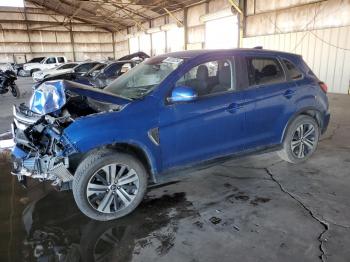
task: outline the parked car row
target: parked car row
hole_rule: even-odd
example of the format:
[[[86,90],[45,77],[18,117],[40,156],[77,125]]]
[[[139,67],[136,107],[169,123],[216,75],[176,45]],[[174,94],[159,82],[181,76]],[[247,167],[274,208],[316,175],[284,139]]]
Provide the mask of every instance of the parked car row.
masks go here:
[[[100,63],[95,61],[93,62],[88,61],[90,62],[69,62],[53,68],[34,72],[32,76],[35,82],[39,82],[49,77],[55,76],[59,76],[63,74],[70,73],[85,73],[95,66],[96,65]]]
[[[60,66],[50,69],[39,71],[33,73],[33,78],[36,83],[34,89],[41,85],[44,82],[54,80],[68,80],[91,86],[96,87],[101,89],[105,87],[121,75],[137,65],[145,59],[150,57],[148,55],[142,52],[138,52],[133,54],[122,57],[117,60],[100,62],[96,61],[80,62],[81,63],[74,62],[66,63]]]

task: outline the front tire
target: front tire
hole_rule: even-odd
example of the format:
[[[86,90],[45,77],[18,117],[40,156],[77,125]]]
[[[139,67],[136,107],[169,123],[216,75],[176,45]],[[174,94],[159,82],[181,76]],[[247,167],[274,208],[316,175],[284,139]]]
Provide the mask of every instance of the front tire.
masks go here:
[[[132,155],[112,150],[103,150],[92,153],[81,162],[75,173],[73,183],[73,192],[74,198],[78,207],[84,214],[92,219],[100,221],[106,221],[116,219],[124,216],[130,213],[139,205],[143,198],[147,188],[148,175],[146,169],[140,161]]]
[[[303,162],[307,160],[315,151],[317,147],[320,135],[320,129],[318,124],[315,119],[309,116],[305,115],[300,115],[294,119],[294,120],[289,126],[286,132],[283,143],[283,149],[278,152],[278,154],[282,159],[286,161],[294,164]]]
[[[20,99],[20,91],[17,85],[15,84],[11,86],[11,93],[14,97],[18,99],[19,97]]]

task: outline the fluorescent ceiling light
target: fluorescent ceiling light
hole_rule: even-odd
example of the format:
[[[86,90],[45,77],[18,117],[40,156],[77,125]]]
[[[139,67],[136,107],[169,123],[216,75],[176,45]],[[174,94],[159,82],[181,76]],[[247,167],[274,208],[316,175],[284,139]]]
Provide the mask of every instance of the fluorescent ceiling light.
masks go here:
[[[0,0],[0,6],[18,7],[24,7],[24,1],[22,0]]]

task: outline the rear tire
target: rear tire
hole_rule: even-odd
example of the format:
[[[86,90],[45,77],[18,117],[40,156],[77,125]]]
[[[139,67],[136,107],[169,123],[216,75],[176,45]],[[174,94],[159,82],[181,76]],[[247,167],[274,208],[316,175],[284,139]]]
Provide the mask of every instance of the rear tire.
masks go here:
[[[116,219],[124,216],[130,213],[139,205],[143,198],[147,188],[148,176],[146,169],[138,159],[131,155],[124,153],[106,149],[98,151],[92,153],[83,160],[78,167],[75,173],[73,183],[73,194],[77,205],[81,212],[92,219],[100,221],[106,221]]]
[[[283,149],[277,152],[280,158],[286,161],[294,164],[303,162],[307,160],[313,154],[317,147],[320,135],[320,129],[318,124],[315,119],[309,116],[305,115],[297,116],[289,126],[286,132],[283,143]]]

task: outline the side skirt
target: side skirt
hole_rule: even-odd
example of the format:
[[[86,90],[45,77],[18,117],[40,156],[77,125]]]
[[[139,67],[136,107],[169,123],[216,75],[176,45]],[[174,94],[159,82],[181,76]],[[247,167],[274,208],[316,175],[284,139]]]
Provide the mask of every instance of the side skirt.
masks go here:
[[[161,184],[165,183],[166,184],[170,182],[170,181],[174,181],[178,180],[192,172],[201,170],[206,169],[219,164],[229,161],[229,160],[241,158],[247,156],[265,153],[277,151],[283,148],[281,144],[272,145],[250,149],[238,152],[234,154],[219,157],[207,160],[197,163],[189,165],[173,168],[170,169],[158,174],[155,174],[155,183],[150,184],[150,188],[156,184]]]

